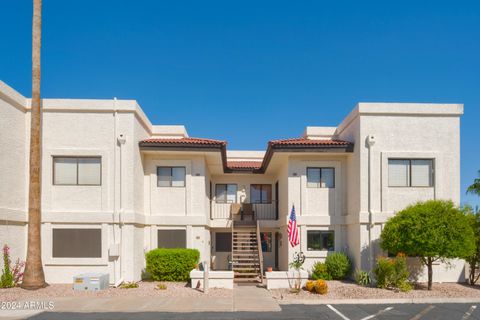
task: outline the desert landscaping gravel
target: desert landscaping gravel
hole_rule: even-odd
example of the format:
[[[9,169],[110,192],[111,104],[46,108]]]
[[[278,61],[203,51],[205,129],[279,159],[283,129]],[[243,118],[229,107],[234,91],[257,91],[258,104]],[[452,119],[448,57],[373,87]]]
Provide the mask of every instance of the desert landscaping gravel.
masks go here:
[[[434,283],[431,291],[427,290],[426,284],[416,284],[414,289],[409,292],[405,292],[369,287],[362,287],[352,282],[342,281],[327,281],[328,287],[328,292],[325,296],[303,290],[298,293],[291,293],[289,289],[279,289],[271,290],[272,294],[275,299],[282,300],[315,299],[387,299],[391,298],[396,299],[429,298],[480,298],[480,285],[470,286],[466,284],[454,283]]]
[[[125,296],[148,297],[156,296],[161,297],[189,297],[200,296],[223,297],[228,297],[232,296],[232,290],[224,289],[210,289],[206,295],[199,290],[193,289],[185,282],[162,282],[167,285],[167,290],[158,290],[157,286],[160,282],[139,282],[139,287],[127,289],[121,288],[110,288],[106,290],[93,292],[85,291],[74,291],[71,284],[53,284],[41,289],[33,291],[23,289],[18,287],[6,289],[0,289],[0,301],[18,301],[36,299],[67,297],[110,297]]]

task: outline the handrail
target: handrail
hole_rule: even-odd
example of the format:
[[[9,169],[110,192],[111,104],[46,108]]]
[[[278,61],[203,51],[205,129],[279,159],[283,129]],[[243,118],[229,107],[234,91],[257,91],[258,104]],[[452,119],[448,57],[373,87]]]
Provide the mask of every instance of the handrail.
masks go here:
[[[234,271],[234,236],[234,221],[232,216],[231,223],[231,271]],[[230,264],[230,261],[226,262]]]
[[[260,230],[260,224],[258,219],[256,222],[256,227],[257,243],[259,259],[260,267],[260,277],[262,284],[263,282],[263,254],[261,245]]]

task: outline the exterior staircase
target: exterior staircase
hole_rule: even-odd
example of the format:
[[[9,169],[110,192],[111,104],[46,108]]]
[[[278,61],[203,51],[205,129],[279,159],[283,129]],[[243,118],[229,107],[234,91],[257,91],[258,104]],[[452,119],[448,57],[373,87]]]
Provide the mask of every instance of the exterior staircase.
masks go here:
[[[251,224],[236,224],[235,221],[232,225],[232,269],[234,272],[234,282],[263,282],[263,257],[261,247],[259,227],[258,221]]]

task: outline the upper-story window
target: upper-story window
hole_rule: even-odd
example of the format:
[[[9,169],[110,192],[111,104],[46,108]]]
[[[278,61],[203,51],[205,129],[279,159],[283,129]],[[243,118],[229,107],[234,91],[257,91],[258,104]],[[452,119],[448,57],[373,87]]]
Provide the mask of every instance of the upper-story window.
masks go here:
[[[307,170],[307,187],[312,188],[335,188],[335,168],[318,168],[308,167]]]
[[[389,159],[388,162],[389,187],[432,187],[434,178],[433,159]]]
[[[186,171],[185,167],[157,167],[157,187],[185,187]]]
[[[237,201],[237,185],[235,184],[216,184],[216,194],[215,199],[217,203],[236,203]]]
[[[268,184],[252,184],[250,188],[250,202],[253,203],[259,203],[268,204],[272,202],[272,186]]]
[[[96,186],[101,185],[101,157],[65,157],[55,156],[53,159],[53,185],[75,185]]]

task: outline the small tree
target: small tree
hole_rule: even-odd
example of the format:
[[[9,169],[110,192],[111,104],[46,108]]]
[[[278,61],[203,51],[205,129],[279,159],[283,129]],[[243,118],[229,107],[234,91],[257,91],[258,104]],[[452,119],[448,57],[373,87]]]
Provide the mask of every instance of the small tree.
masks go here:
[[[474,234],[470,224],[470,220],[451,201],[433,200],[423,202],[419,202],[406,208],[398,213],[387,221],[381,235],[381,245],[382,249],[394,254],[403,253],[411,257],[418,257],[428,270],[428,290],[432,290],[433,263],[438,260],[442,260],[453,258],[466,258],[472,255],[475,250],[475,243]]]
[[[480,212],[477,207],[476,213],[471,206],[465,206],[463,209],[467,217],[468,217],[475,236],[475,249],[474,253],[470,256],[465,259],[469,265],[469,282],[472,286],[477,282],[480,277],[480,274],[477,274],[477,270],[480,266]]]

